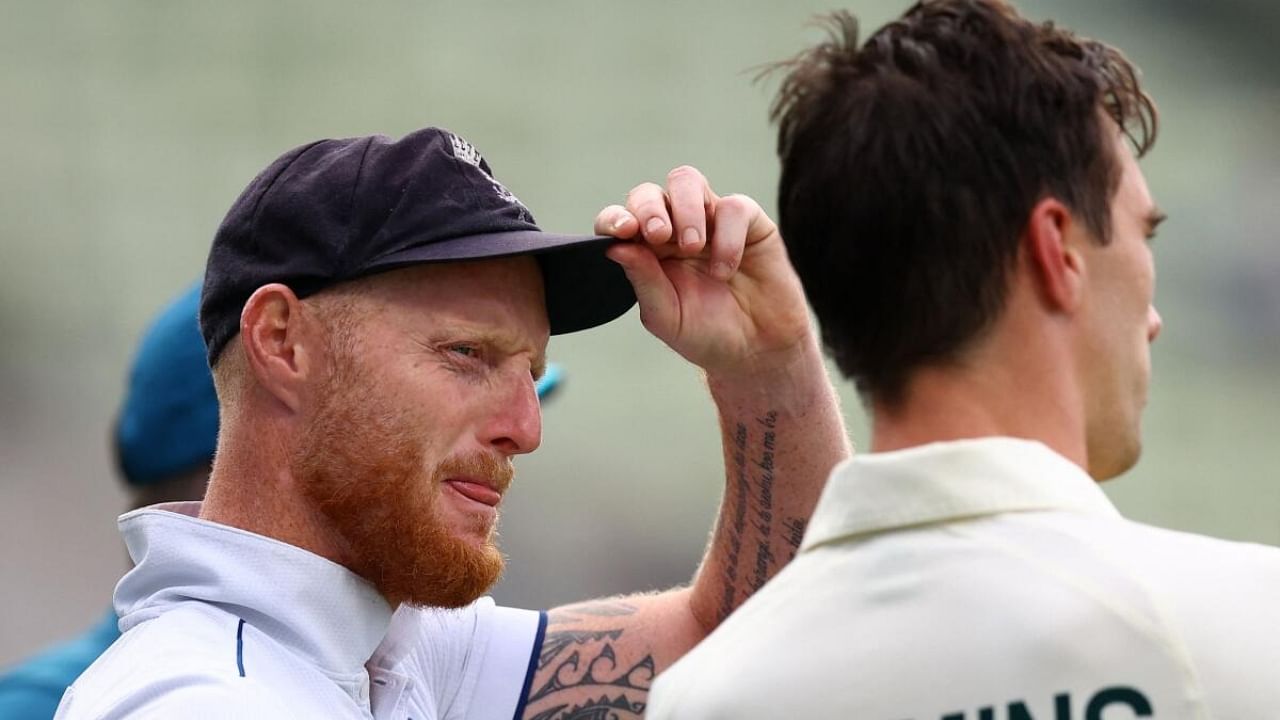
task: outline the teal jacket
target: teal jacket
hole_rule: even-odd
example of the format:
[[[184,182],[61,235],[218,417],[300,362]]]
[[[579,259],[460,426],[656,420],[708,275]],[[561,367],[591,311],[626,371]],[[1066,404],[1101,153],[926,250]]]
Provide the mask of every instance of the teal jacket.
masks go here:
[[[65,689],[120,636],[115,611],[110,609],[98,623],[77,638],[52,647],[0,675],[0,718],[7,720],[50,720],[54,715]]]

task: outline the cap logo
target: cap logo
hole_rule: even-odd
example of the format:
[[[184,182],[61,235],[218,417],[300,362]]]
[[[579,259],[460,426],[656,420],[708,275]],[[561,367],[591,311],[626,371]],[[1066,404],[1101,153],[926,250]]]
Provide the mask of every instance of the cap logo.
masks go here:
[[[480,164],[482,159],[479,153],[474,146],[464,139],[455,134],[449,133],[454,155],[458,159],[482,169]]]
[[[489,181],[496,195],[503,200],[518,208],[522,219],[530,223],[534,222],[531,214],[523,203],[511,192],[491,175],[482,164],[482,157],[476,148],[466,140],[453,133],[447,133],[451,141],[453,153],[456,158],[473,166],[482,172]]]

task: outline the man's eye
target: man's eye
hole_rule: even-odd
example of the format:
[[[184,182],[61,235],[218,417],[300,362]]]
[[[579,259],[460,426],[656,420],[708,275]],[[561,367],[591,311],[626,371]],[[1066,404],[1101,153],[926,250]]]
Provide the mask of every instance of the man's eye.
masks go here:
[[[449,347],[450,352],[461,355],[465,357],[475,357],[479,355],[479,349],[472,345],[454,345]]]

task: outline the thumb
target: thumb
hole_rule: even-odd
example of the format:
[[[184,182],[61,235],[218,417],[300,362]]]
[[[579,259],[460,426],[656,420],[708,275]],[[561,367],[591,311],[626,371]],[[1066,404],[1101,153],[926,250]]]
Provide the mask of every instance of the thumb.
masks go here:
[[[679,326],[679,300],[677,292],[661,266],[660,262],[649,247],[638,243],[617,243],[607,249],[606,256],[622,267],[637,296],[642,324],[653,334],[664,340],[672,339]]]

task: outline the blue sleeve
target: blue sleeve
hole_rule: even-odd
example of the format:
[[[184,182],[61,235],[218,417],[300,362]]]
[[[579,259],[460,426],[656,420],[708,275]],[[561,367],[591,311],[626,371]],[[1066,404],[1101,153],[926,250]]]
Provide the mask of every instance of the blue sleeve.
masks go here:
[[[56,688],[44,685],[12,681],[8,675],[0,679],[0,718],[7,720],[50,720],[54,715],[66,685]]]
[[[53,717],[66,688],[90,666],[119,636],[116,617],[112,610],[97,625],[79,637],[50,649],[28,660],[0,676],[0,718],[7,720],[49,720]]]

